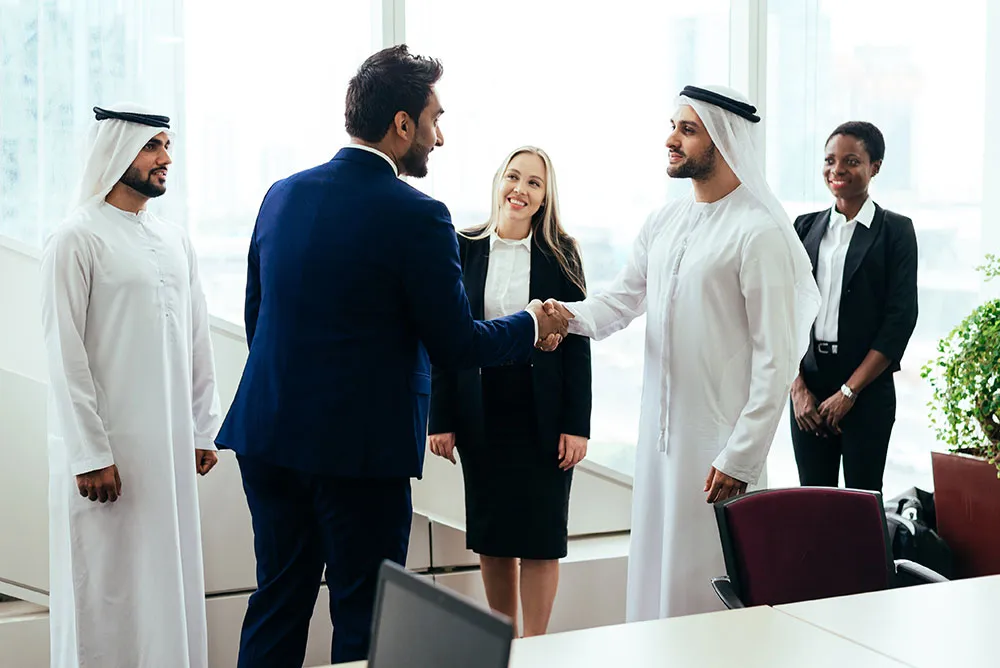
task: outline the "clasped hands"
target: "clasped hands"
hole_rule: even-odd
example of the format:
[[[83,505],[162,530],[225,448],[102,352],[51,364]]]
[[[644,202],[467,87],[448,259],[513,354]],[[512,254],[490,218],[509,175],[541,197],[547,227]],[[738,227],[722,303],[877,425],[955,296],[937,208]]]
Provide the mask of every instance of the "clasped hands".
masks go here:
[[[538,340],[535,347],[546,352],[554,351],[567,335],[569,321],[574,317],[570,311],[556,299],[548,299],[544,304],[537,299],[531,301],[525,309],[535,314],[538,324]]]
[[[813,434],[820,437],[827,437],[841,434],[840,423],[854,405],[855,399],[846,397],[840,390],[820,404],[817,399],[802,383],[797,383],[792,390],[793,415],[799,429]]]

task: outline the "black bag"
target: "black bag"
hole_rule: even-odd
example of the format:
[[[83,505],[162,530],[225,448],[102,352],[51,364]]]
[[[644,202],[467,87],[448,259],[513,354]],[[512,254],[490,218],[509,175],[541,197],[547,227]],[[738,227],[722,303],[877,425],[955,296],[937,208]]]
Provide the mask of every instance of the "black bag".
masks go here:
[[[936,531],[936,513],[933,493],[913,487],[885,503],[886,510],[894,512],[907,518],[920,521],[930,529]]]
[[[925,566],[950,579],[953,573],[953,560],[950,548],[936,532],[936,518],[933,494],[917,488],[911,488],[902,494],[885,502],[885,511],[893,557],[895,559],[907,559]]]

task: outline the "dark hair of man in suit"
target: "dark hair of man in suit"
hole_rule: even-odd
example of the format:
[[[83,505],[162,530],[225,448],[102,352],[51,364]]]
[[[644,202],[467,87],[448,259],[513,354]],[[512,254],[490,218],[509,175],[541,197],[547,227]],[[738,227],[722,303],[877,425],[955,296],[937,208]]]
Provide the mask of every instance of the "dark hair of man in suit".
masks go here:
[[[428,102],[433,86],[443,75],[443,67],[438,60],[409,53],[408,46],[404,44],[383,49],[366,59],[349,83],[346,97],[345,112],[346,130],[350,136],[369,142],[378,142],[385,136],[398,112],[404,111],[417,123]]]
[[[885,150],[885,141],[882,133],[874,124],[862,121],[851,121],[842,124],[835,129],[827,139],[827,144],[834,136],[843,135],[851,136],[862,142],[869,156],[872,163],[883,161]]]

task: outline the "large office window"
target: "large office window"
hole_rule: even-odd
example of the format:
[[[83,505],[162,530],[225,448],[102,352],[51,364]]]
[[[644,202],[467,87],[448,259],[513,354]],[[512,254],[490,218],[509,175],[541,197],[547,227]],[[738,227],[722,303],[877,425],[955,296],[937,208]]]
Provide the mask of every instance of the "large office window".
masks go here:
[[[254,5],[237,5],[229,0],[200,0],[185,3],[186,61],[185,65],[187,174],[190,193],[187,212],[189,228],[200,259],[211,312],[242,324],[247,248],[256,215],[266,191],[274,181],[330,159],[348,139],[344,127],[344,100],[348,81],[362,61],[377,48],[382,36],[372,26],[378,25],[375,0],[293,0],[265,10]]]
[[[344,141],[343,99],[350,74],[384,40],[380,0],[292,0],[266,8],[220,0],[165,0],[149,3],[85,0],[0,0],[0,233],[37,246],[70,207],[94,105],[130,99],[172,115],[177,133],[170,189],[152,208],[188,229],[197,248],[212,313],[241,322],[247,240],[263,195],[273,181],[330,158]],[[665,139],[676,93],[686,83],[727,82],[732,67],[749,54],[731,53],[730,0],[698,2],[622,0],[609,12],[555,0],[511,0],[500,4],[449,0],[410,0],[392,5],[405,11],[406,40],[414,52],[441,58],[444,147],[431,155],[429,177],[410,182],[448,204],[458,228],[482,223],[488,215],[492,177],[502,158],[517,145],[535,144],[549,151],[558,173],[564,223],[581,244],[590,290],[606,287],[624,263],[646,214],[690,186],[665,177]],[[899,412],[886,475],[886,492],[930,481],[928,451],[936,445],[927,417],[928,387],[918,374],[940,338],[982,297],[985,288],[973,268],[1000,240],[1000,196],[982,185],[1000,174],[997,133],[987,125],[987,99],[1000,99],[1000,83],[986,35],[1000,19],[987,0],[953,0],[947,12],[918,11],[904,0],[769,0],[766,44],[767,178],[792,216],[831,205],[820,176],[823,142],[834,126],[847,119],[873,120],[886,134],[888,156],[872,190],[878,203],[914,219],[920,246],[920,320],[897,380]],[[632,474],[642,379],[644,321],[595,345],[592,460]],[[796,478],[786,418],[779,428],[769,464],[771,485],[795,484]]]
[[[690,82],[727,82],[729,69],[729,1],[691,3],[626,0],[609,13],[549,0],[514,0],[500,5],[459,0],[408,0],[406,18],[407,40],[413,50],[440,58],[446,70],[438,89],[446,112],[440,121],[446,144],[430,156],[430,176],[413,183],[447,204],[458,228],[484,223],[488,216],[493,175],[508,152],[524,144],[539,145],[551,155],[557,174],[564,225],[580,241],[590,291],[606,286],[624,264],[634,238],[649,212],[665,202],[669,193],[664,143],[678,90]],[[588,458],[630,475],[633,471],[642,378],[644,318],[609,339],[593,344],[594,403],[591,445]],[[688,184],[673,184],[681,192]]]
[[[896,378],[898,411],[887,463],[885,493],[895,494],[915,484],[931,486],[929,451],[937,446],[927,418],[928,385],[920,377],[920,367],[935,354],[936,342],[969,312],[980,296],[981,283],[973,268],[982,261],[985,225],[996,225],[984,217],[983,198],[984,163],[984,138],[986,130],[986,0],[953,0],[945,11],[931,11],[902,0],[769,0],[767,104],[768,118],[767,164],[769,180],[791,216],[830,207],[833,203],[820,174],[825,139],[836,126],[849,119],[875,122],[885,135],[887,149],[882,171],[873,181],[872,196],[879,204],[913,219],[919,243],[919,322]],[[769,460],[772,486],[797,482],[786,416],[780,428]]]
[[[93,118],[92,107],[122,101],[143,101],[145,105],[174,112],[183,106],[183,62],[181,58],[180,22],[175,12],[180,0],[153,3],[57,2],[50,0],[0,0],[0,233],[32,245],[39,245],[49,230],[67,214],[82,169],[86,131]],[[164,210],[176,217],[183,212],[185,196],[183,183],[175,188]]]
[[[212,313],[241,323],[248,241],[260,202],[273,181],[329,159],[347,139],[342,115],[346,85],[359,63],[381,44],[379,3],[374,0],[289,0],[278,11],[221,0],[165,0],[157,3],[33,0],[0,0],[0,229],[0,233],[37,246],[68,211],[82,164],[86,131],[93,120],[92,107],[122,101],[140,102],[170,116],[176,134],[168,193],[151,204],[151,209],[189,230],[199,255],[203,279]]]

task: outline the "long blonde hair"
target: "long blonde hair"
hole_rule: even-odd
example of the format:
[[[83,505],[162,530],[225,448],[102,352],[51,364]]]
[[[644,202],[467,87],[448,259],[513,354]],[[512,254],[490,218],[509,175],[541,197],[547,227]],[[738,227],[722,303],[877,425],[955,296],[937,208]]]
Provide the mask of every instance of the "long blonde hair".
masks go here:
[[[580,253],[577,243],[562,227],[558,201],[558,192],[555,172],[551,160],[545,151],[535,146],[523,146],[511,152],[501,164],[493,180],[491,215],[485,225],[460,232],[464,237],[474,240],[489,237],[498,227],[503,202],[500,195],[503,179],[513,159],[520,154],[529,153],[538,156],[542,161],[546,170],[544,199],[539,209],[532,217],[531,226],[534,242],[545,252],[554,256],[565,276],[585,294],[586,289]]]

